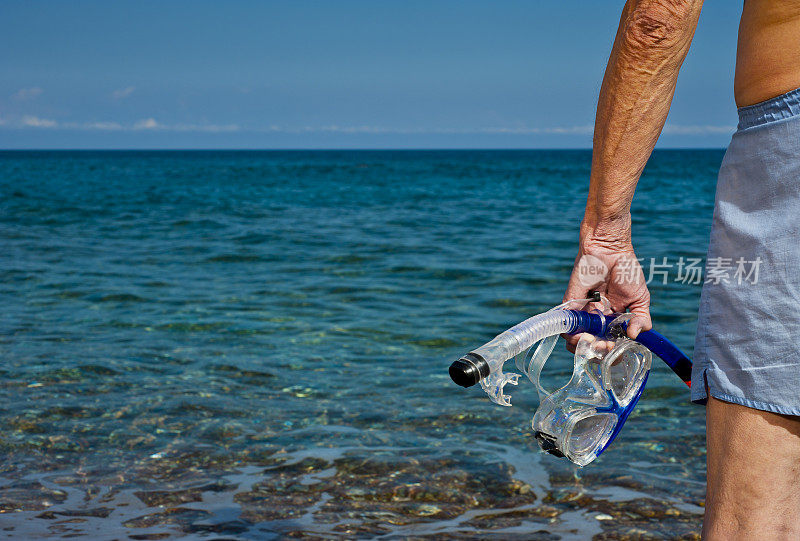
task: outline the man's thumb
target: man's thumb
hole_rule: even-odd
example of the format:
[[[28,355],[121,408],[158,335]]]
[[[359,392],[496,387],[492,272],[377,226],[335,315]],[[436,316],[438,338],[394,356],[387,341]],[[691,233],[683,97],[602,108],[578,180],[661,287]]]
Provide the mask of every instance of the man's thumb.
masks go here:
[[[650,330],[652,327],[649,311],[645,309],[643,313],[642,312],[634,311],[634,316],[630,321],[627,328],[627,334],[632,339],[636,339],[641,331]]]

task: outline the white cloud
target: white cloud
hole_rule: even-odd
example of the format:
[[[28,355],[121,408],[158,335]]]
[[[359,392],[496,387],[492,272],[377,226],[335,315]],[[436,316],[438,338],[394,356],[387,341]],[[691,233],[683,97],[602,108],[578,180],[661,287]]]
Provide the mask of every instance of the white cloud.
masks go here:
[[[163,129],[174,131],[189,132],[207,132],[211,133],[232,132],[240,131],[241,127],[235,124],[221,125],[205,125],[183,124],[175,124],[177,125],[165,126],[159,126]]]
[[[53,128],[58,126],[57,122],[53,120],[48,119],[44,119],[34,116],[24,116],[22,120],[22,125],[26,127],[47,128]]]
[[[148,118],[136,122],[132,127],[133,130],[156,130],[180,132],[198,132],[213,133],[236,132],[241,130],[240,126],[236,124],[219,125],[211,124],[163,124],[158,122],[153,118]]]
[[[524,126],[508,127],[443,128],[392,128],[366,125],[354,126],[333,125],[315,126],[307,126],[298,128],[282,127],[273,125],[265,128],[250,130],[252,131],[284,133],[332,133],[355,134],[421,134],[464,135],[490,134],[531,135],[537,134],[566,135],[591,135],[594,130],[593,125],[561,126],[551,127],[528,127]],[[674,135],[695,135],[728,134],[736,130],[734,126],[696,125],[666,125],[663,134]]]
[[[456,135],[465,134],[514,134],[518,135],[533,134],[590,134],[594,131],[592,125],[565,127],[487,127],[465,128],[392,128],[366,125],[356,126],[327,125],[323,126],[307,126],[299,128],[284,128],[273,125],[263,129],[255,129],[251,131],[262,131],[284,133],[329,133],[362,134],[448,134]]]
[[[136,131],[151,130],[200,133],[228,133],[237,132],[287,134],[322,133],[357,134],[403,134],[407,135],[426,134],[451,135],[475,135],[479,134],[498,135],[592,135],[593,126],[587,125],[556,127],[487,127],[465,128],[395,128],[365,125],[350,126],[333,124],[320,126],[288,127],[273,125],[258,127],[243,127],[237,124],[162,124],[151,117],[142,119],[132,124],[124,124],[112,121],[70,122],[60,122],[35,116],[23,116],[20,121],[19,117],[9,120],[0,118],[0,125],[27,128],[51,128],[108,131]],[[729,134],[735,131],[735,126],[697,125],[667,125],[662,132],[667,135],[698,136],[702,135]]]
[[[98,122],[90,122],[80,125],[81,129],[93,130],[112,131],[122,130],[124,128],[121,124],[114,122],[108,122],[100,121]]]
[[[133,129],[137,130],[148,129],[156,129],[161,127],[157,121],[153,118],[148,118],[139,121],[134,124]]]
[[[361,133],[370,133],[374,134],[385,133],[400,133],[404,130],[393,130],[382,127],[372,126],[351,126],[327,125],[326,126],[314,127],[308,126],[304,127],[299,130],[285,130],[288,131],[316,132],[346,133],[348,134]]]
[[[112,93],[112,97],[115,99],[123,99],[129,97],[135,90],[135,86],[130,86],[115,90]]]
[[[26,88],[22,88],[15,93],[12,97],[18,100],[25,100],[35,98],[43,93],[43,89],[39,87],[30,87]]]
[[[12,127],[21,128],[57,128],[65,130],[112,131],[130,131],[153,130],[181,132],[210,133],[224,133],[237,132],[243,129],[237,124],[218,125],[212,124],[161,124],[153,118],[146,118],[132,124],[123,124],[111,121],[67,122],[59,122],[34,116],[25,116],[10,123],[4,119],[0,118],[0,125],[7,124]]]
[[[512,127],[514,128],[498,127],[480,128],[473,133],[504,134],[589,134],[593,133],[594,127],[591,125],[584,125],[582,126],[560,127],[547,127],[543,128],[535,127]]]
[[[731,134],[736,130],[735,126],[696,125],[665,125],[663,132],[664,134],[675,135],[696,135],[719,134]]]

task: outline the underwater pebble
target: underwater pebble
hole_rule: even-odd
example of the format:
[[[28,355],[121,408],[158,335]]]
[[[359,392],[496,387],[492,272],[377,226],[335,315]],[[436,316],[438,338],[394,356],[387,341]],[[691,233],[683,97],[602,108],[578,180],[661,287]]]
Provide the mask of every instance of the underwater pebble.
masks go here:
[[[417,510],[417,514],[421,516],[429,516],[437,514],[443,511],[438,507],[434,505],[422,504]]]

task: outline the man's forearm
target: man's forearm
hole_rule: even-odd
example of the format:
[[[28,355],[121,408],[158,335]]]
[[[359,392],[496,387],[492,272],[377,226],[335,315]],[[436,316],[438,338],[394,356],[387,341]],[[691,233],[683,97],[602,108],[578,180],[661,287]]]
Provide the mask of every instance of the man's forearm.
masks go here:
[[[601,89],[595,126],[590,188],[581,234],[583,240],[616,243],[630,241],[630,207],[637,182],[663,128],[674,92],[679,70],[691,43],[703,0],[629,0],[624,9]]]

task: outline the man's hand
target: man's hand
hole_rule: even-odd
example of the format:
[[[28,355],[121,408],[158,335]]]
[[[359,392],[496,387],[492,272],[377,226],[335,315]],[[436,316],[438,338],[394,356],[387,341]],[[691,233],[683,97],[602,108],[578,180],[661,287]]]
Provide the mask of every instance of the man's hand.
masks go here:
[[[633,339],[642,331],[652,329],[652,324],[649,311],[650,297],[644,274],[632,246],[630,238],[630,219],[628,215],[621,223],[596,226],[582,225],[579,250],[564,299],[588,298],[590,290],[596,290],[609,299],[613,312],[621,313],[629,309],[634,315],[628,326],[628,336]],[[573,352],[580,336],[566,336],[568,349]]]

